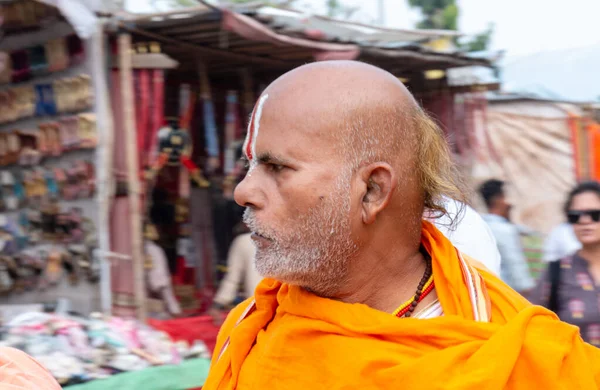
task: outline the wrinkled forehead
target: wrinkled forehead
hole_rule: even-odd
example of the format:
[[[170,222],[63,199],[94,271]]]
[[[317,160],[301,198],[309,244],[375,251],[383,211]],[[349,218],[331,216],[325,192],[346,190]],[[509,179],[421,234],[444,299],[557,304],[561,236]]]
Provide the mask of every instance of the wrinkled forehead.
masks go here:
[[[251,115],[245,141],[243,147],[243,151],[248,160],[253,161],[263,153],[274,153],[288,158],[307,159],[317,161],[333,156],[336,149],[335,121],[320,110],[315,110],[313,105],[304,104],[300,101],[296,102],[288,98],[279,98],[277,94],[265,93],[258,100]]]

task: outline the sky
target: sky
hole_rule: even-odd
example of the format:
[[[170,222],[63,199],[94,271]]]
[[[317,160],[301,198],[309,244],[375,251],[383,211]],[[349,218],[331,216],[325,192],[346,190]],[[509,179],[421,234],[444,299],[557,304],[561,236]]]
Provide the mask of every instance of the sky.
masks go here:
[[[508,57],[520,56],[543,51],[589,46],[600,42],[600,35],[596,33],[595,28],[600,10],[600,0],[458,0],[460,10],[459,25],[460,31],[466,34],[474,34],[485,30],[490,21],[496,26],[491,45],[491,49],[505,50]],[[405,28],[412,28],[419,19],[418,12],[409,8],[406,0],[383,0],[385,11],[385,23],[388,27]],[[341,0],[346,6],[356,6],[360,4],[360,11],[355,14],[353,19],[364,22],[376,21],[378,0]],[[326,0],[297,0],[299,5],[315,12],[324,12]],[[149,6],[150,0],[127,0],[129,11],[148,12],[153,10]]]
[[[459,30],[466,34],[474,34],[485,30],[489,23],[495,23],[495,30],[492,40],[492,49],[505,50],[509,56],[518,56],[542,51],[587,46],[600,42],[600,35],[594,31],[600,12],[600,1],[596,0],[458,0],[460,12],[459,21]],[[407,0],[383,0],[385,9],[385,24],[390,27],[403,28],[412,28],[419,19],[418,12],[409,8]],[[354,17],[363,21],[376,20],[378,0],[345,0],[344,4],[353,6],[361,3],[361,11]],[[323,10],[324,0],[300,0],[315,8]]]

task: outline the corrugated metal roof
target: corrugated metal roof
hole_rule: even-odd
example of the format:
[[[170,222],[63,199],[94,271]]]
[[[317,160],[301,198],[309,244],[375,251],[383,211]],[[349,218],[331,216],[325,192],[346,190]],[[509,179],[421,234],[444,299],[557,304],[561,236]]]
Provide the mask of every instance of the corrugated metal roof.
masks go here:
[[[184,64],[188,62],[193,64],[201,55],[213,72],[232,71],[251,64],[280,69],[292,68],[307,62],[329,59],[361,59],[377,65],[398,75],[424,69],[446,69],[461,66],[477,65],[490,66],[490,61],[484,58],[473,58],[461,52],[451,52],[435,50],[426,46],[429,42],[455,36],[457,32],[445,31],[388,29],[303,14],[296,11],[256,5],[232,9],[223,9],[204,4],[198,7],[166,13],[129,18],[122,24],[143,39],[154,39],[168,44],[163,46],[166,53],[170,52]]]

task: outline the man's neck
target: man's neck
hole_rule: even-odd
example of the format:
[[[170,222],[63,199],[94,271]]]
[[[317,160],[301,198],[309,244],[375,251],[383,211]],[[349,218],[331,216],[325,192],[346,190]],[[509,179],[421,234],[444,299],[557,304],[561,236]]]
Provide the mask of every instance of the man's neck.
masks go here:
[[[404,302],[413,297],[426,269],[425,257],[417,250],[413,249],[408,251],[381,251],[373,249],[365,252],[369,253],[354,263],[360,265],[355,269],[353,269],[343,290],[333,298],[346,303],[359,303],[364,304],[372,308],[386,312],[392,312]]]

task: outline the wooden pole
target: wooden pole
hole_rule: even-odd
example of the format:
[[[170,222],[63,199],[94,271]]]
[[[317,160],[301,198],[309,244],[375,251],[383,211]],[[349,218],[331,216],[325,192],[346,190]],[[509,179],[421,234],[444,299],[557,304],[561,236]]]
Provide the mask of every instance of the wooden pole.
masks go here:
[[[144,323],[146,319],[146,296],[142,239],[140,200],[141,193],[140,189],[137,145],[133,86],[132,67],[132,57],[131,36],[127,33],[120,33],[118,39],[120,59],[120,74],[121,80],[124,128],[124,140],[126,144],[128,189],[132,235],[132,254],[134,281],[134,295],[137,308],[137,318]]]
[[[92,72],[94,85],[97,120],[97,128],[102,130],[98,132],[98,145],[96,154],[97,178],[97,191],[96,195],[99,216],[97,229],[98,233],[98,241],[99,257],[101,264],[101,277],[100,282],[102,312],[108,316],[112,313],[111,266],[111,258],[106,255],[110,250],[109,217],[111,200],[114,187],[113,173],[113,162],[114,130],[113,115],[110,102],[110,96],[107,85],[109,78],[107,74],[108,64],[105,46],[104,22],[100,18],[95,32],[89,40]]]

